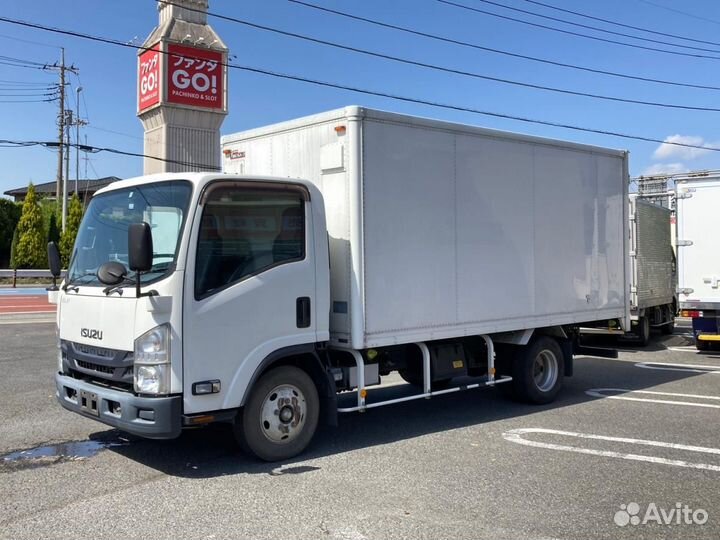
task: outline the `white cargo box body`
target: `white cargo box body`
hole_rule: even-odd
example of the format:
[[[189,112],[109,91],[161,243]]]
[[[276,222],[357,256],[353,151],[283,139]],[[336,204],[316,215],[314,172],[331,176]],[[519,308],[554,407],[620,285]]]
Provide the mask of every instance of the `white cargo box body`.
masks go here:
[[[631,308],[644,309],[651,307],[672,304],[677,286],[675,257],[672,246],[671,235],[671,210],[639,199],[631,195],[631,218]]]
[[[525,136],[353,107],[222,137],[225,172],[309,179],[319,187],[325,199],[331,263],[331,343],[353,349],[628,317],[628,233],[627,156],[625,152]]]
[[[681,180],[677,182],[677,214],[678,276],[680,295],[680,307],[686,309],[720,309],[720,241],[717,237],[720,233],[720,178],[716,177],[700,180]],[[682,293],[691,290],[689,294]]]

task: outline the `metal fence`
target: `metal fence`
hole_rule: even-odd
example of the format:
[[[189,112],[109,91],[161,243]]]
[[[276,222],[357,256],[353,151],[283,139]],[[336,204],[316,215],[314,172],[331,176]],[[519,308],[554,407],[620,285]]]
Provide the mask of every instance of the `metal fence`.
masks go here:
[[[12,278],[12,287],[16,287],[18,278],[47,278],[49,283],[52,279],[52,275],[49,269],[0,269],[0,278]],[[65,275],[65,271],[61,271],[61,278]]]

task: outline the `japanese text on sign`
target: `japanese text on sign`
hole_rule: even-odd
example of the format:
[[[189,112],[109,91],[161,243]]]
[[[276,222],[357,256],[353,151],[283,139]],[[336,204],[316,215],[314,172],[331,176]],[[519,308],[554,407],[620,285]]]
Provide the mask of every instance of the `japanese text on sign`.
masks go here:
[[[173,44],[169,44],[168,49],[167,67],[168,102],[207,108],[224,109],[223,89],[224,79],[224,69],[221,52]]]
[[[160,54],[156,46],[142,53],[139,58],[138,69],[138,110],[142,111],[155,105],[160,102],[160,72],[159,68]]]

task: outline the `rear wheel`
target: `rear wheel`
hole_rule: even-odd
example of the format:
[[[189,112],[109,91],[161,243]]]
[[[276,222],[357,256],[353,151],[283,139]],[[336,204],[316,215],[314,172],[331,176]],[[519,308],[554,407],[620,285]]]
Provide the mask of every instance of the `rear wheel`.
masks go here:
[[[667,316],[667,324],[660,326],[662,335],[669,335],[674,332],[675,322],[674,310],[669,305],[664,311]]]
[[[549,337],[541,336],[526,346],[517,348],[512,361],[512,392],[514,398],[532,403],[543,404],[553,401],[562,387],[563,377],[563,354],[557,342]]]
[[[319,415],[319,398],[315,384],[307,373],[295,366],[280,366],[267,372],[257,381],[245,406],[237,415],[234,430],[236,439],[243,449],[266,461],[276,461],[288,459],[301,453],[309,444],[317,428]]]
[[[648,344],[650,336],[650,322],[648,316],[643,316],[639,318],[637,328],[637,343],[642,346],[646,346]]]

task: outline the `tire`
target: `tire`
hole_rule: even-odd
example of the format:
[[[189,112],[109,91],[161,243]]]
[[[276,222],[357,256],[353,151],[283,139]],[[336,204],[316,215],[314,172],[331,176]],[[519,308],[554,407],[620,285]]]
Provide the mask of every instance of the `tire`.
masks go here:
[[[523,347],[518,347],[514,355],[512,363],[512,396],[517,400],[537,404],[544,404],[552,402],[556,397],[562,386],[564,373],[564,358],[561,348],[555,340],[549,337],[541,336]]]
[[[264,373],[253,387],[249,398],[244,408],[239,411],[234,424],[234,432],[236,440],[245,451],[265,461],[279,461],[289,459],[303,452],[311,442],[318,425],[320,404],[317,389],[312,379],[305,371],[293,366],[281,366]]]
[[[675,324],[675,314],[674,310],[672,306],[668,305],[663,311],[663,312],[667,317],[668,324],[665,324],[660,327],[660,330],[663,335],[669,335],[674,332]]]
[[[664,335],[671,335],[674,331],[675,324],[675,320],[673,316],[670,323],[661,326],[661,333]]]
[[[708,351],[710,348],[710,342],[700,340],[696,338],[695,341],[696,347],[698,351]]]
[[[648,316],[643,316],[639,318],[637,330],[637,338],[636,343],[643,347],[647,345],[649,341],[650,335],[650,322]]]

